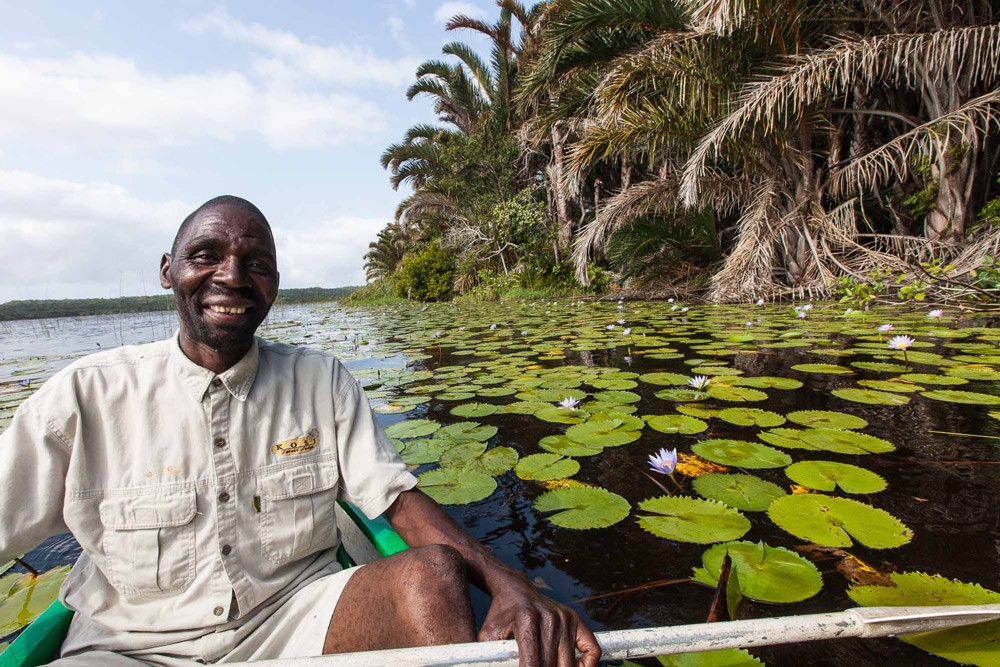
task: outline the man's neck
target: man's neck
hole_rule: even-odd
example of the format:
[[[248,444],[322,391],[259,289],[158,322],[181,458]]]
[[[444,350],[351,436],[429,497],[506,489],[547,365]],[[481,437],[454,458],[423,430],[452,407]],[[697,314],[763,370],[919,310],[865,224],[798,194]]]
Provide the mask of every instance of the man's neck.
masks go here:
[[[188,359],[199,366],[219,375],[235,365],[247,354],[253,344],[252,338],[243,348],[233,351],[222,351],[216,350],[201,342],[190,339],[182,329],[179,336],[179,344],[182,351]]]

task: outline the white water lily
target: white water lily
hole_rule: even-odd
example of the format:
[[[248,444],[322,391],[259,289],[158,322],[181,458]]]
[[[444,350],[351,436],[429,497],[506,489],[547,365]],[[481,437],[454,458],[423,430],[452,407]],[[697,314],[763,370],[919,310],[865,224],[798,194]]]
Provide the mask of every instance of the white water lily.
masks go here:
[[[943,317],[943,310],[939,309],[934,309],[927,313],[927,318],[932,319],[937,319]]]
[[[497,323],[496,325],[495,323],[490,325],[490,330],[496,330],[497,328]]]
[[[626,320],[624,319],[618,319],[617,322],[618,325],[624,325],[626,324]]]
[[[912,338],[905,335],[894,336],[888,343],[889,349],[901,350],[905,351],[916,341]]]
[[[711,382],[711,378],[704,376],[699,375],[693,377],[688,380],[687,384],[693,388],[699,391],[704,391]]]
[[[622,333],[623,333],[623,336],[629,336],[631,333],[631,328],[625,328]]]
[[[878,332],[882,333],[886,333],[894,329],[894,325],[886,323],[881,325],[877,328]]]
[[[570,410],[574,410],[580,401],[572,397],[566,397],[558,404],[560,408]]]
[[[606,326],[606,328],[608,331],[612,331],[615,327],[615,325],[614,324],[610,324]]]
[[[758,298],[756,302],[756,305],[760,306],[764,305],[765,301],[764,298],[760,297],[762,298]]]

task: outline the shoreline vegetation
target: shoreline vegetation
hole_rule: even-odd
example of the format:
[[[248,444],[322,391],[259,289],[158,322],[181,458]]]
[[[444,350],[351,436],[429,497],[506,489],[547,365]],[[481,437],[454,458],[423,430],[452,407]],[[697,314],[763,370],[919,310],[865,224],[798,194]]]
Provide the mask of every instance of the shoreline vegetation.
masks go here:
[[[0,321],[6,321],[117,314],[168,311],[174,310],[174,297],[169,294],[151,296],[132,296],[109,298],[46,300],[20,300],[0,303]],[[321,288],[317,287],[284,289],[279,290],[276,305],[282,305],[339,300],[349,296],[359,288],[355,286],[333,288]]]
[[[489,40],[487,58],[460,40],[445,44],[442,53],[418,65],[407,98],[425,97],[433,103],[434,121],[413,126],[381,155],[392,186],[408,193],[365,256],[368,284],[353,297],[362,301],[401,298],[429,301],[459,298],[477,301],[577,293],[680,293],[712,302],[834,299],[856,309],[881,301],[928,301],[981,308],[997,307],[1000,288],[1000,8],[987,0],[963,3],[934,0],[822,3],[806,0],[748,5],[722,0],[551,0],[528,6],[516,0],[500,0],[489,17],[453,16],[445,29]]]

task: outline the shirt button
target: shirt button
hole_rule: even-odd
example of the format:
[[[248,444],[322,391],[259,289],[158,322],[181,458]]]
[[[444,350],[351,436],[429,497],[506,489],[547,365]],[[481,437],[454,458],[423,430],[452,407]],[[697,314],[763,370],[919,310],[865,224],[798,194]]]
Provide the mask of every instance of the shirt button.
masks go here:
[[[213,387],[217,388],[221,386],[222,386],[222,382],[220,378],[215,378],[211,383]]]
[[[221,606],[216,606],[213,611],[214,616],[221,616],[224,612],[224,608]]]
[[[221,548],[221,552],[224,556],[228,556],[232,552],[232,548],[230,545],[226,544]]]
[[[220,437],[215,439],[214,442],[215,447],[220,448],[221,448],[225,447],[227,443],[225,439]]]
[[[228,492],[222,491],[218,496],[218,500],[221,502],[227,502],[230,498],[230,494],[229,496]]]

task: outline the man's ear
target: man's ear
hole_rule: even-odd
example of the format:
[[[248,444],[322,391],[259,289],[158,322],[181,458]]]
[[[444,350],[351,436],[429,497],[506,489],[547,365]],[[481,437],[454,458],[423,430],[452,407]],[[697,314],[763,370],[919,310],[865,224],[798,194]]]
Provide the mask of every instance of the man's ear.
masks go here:
[[[171,255],[168,253],[164,253],[161,259],[159,272],[161,287],[165,289],[172,289],[172,285],[169,274],[171,259]]]

